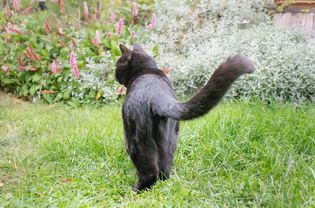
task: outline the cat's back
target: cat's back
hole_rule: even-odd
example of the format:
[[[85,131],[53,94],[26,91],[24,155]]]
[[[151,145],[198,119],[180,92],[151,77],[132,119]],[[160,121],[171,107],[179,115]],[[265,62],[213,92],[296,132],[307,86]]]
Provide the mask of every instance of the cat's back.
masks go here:
[[[169,99],[175,99],[175,94],[167,77],[161,76],[154,74],[145,74],[135,79],[128,90],[125,101],[123,107],[123,114],[128,118],[138,119],[141,117],[151,116],[155,112],[152,112],[153,106],[158,104],[158,102],[164,102]]]

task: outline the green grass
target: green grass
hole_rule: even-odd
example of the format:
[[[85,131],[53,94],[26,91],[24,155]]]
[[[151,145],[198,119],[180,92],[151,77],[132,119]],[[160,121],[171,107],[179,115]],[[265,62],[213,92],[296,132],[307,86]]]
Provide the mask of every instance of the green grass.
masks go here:
[[[63,105],[32,105],[1,94],[0,99],[0,207],[147,207],[315,207],[315,105],[312,104],[296,108],[289,104],[272,104],[268,106],[259,102],[234,101],[222,103],[204,118],[188,122],[182,122],[179,143],[170,180],[157,183],[152,190],[138,195],[132,192],[131,187],[136,181],[136,172],[124,149],[120,105],[109,105],[101,108],[91,107],[72,109]]]

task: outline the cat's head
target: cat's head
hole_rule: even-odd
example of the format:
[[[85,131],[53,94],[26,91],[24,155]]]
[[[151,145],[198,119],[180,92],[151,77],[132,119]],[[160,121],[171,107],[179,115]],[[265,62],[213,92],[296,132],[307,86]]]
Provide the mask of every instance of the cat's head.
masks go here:
[[[116,68],[115,72],[116,80],[121,84],[126,85],[133,75],[144,69],[157,69],[158,67],[156,63],[152,57],[146,53],[144,49],[138,44],[135,44],[132,50],[129,49],[125,46],[120,44],[119,47],[121,51],[122,55],[121,56],[116,63]]]

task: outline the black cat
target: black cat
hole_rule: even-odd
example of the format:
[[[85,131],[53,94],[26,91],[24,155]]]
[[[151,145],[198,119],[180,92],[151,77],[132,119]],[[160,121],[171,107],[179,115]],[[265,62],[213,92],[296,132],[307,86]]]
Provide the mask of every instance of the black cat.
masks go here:
[[[122,114],[127,151],[137,169],[138,175],[138,182],[135,188],[137,192],[150,187],[159,179],[163,180],[169,178],[171,170],[174,153],[176,149],[179,127],[179,121],[193,119],[202,116],[212,109],[222,98],[234,81],[243,74],[252,73],[255,69],[252,61],[241,55],[236,55],[227,59],[214,73],[206,85],[192,98],[188,101],[184,103],[179,102],[176,97],[169,80],[158,67],[154,59],[147,54],[137,43],[132,50],[120,44],[120,48],[122,55],[116,63],[116,78],[119,83],[124,85],[127,89],[127,93],[122,110]]]

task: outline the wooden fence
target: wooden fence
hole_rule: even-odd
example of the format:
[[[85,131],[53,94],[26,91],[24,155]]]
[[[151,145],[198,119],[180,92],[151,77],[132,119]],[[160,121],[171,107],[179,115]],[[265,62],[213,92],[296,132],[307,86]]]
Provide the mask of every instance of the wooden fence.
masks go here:
[[[309,36],[311,36],[315,37],[315,0],[294,0],[296,1],[288,0],[275,0],[277,7],[275,15],[274,14],[275,25],[282,27],[298,30]]]

